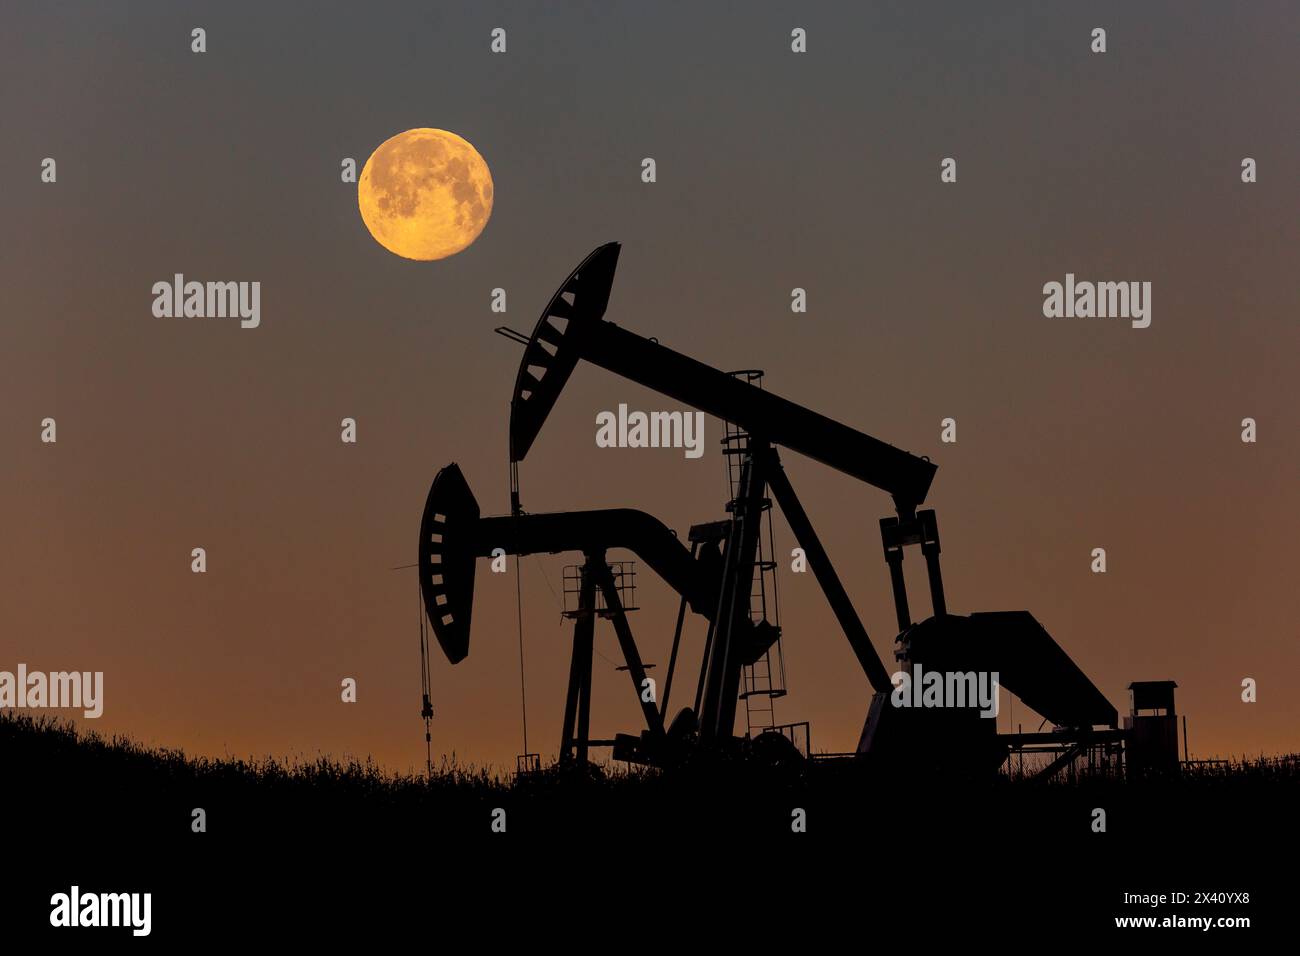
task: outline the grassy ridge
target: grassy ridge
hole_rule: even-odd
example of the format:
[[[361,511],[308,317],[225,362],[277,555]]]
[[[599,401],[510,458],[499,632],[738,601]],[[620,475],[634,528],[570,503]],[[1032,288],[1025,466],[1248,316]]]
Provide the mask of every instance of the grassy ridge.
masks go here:
[[[405,839],[412,833],[437,833],[440,840],[490,836],[494,810],[505,809],[509,832],[542,835],[583,833],[596,838],[695,831],[716,835],[789,834],[796,809],[806,811],[809,833],[872,834],[903,822],[929,840],[963,839],[981,831],[1031,831],[1075,843],[1094,839],[1093,810],[1105,809],[1108,833],[1119,839],[1176,840],[1192,832],[1228,839],[1269,836],[1271,826],[1282,824],[1300,793],[1300,757],[1255,758],[1186,767],[1180,777],[1129,783],[1114,779],[1061,779],[1045,784],[1003,777],[985,781],[920,780],[853,767],[852,762],[781,771],[744,762],[700,764],[669,773],[594,767],[583,773],[557,770],[516,778],[447,763],[431,775],[390,773],[369,762],[318,759],[293,763],[190,757],[179,751],[147,748],[125,737],[106,738],[55,718],[0,712],[0,751],[11,797],[28,818],[55,828],[90,809],[116,834],[167,842],[189,838],[194,807],[206,810],[209,833],[252,838],[320,833]]]
[[[51,896],[77,885],[101,891],[153,892],[156,937],[247,939],[251,919],[299,939],[318,934],[336,948],[339,932],[401,925],[462,926],[499,935],[613,913],[621,928],[700,907],[731,930],[735,913],[763,923],[809,930],[808,917],[863,934],[884,921],[926,939],[948,930],[974,940],[1006,931],[1083,934],[1112,929],[1115,915],[1158,912],[1125,901],[1124,893],[1209,890],[1249,891],[1250,905],[1181,908],[1183,915],[1250,915],[1260,927],[1287,925],[1292,902],[1274,875],[1295,868],[1300,759],[1242,760],[1192,767],[1178,778],[1127,783],[1113,779],[942,781],[864,770],[852,761],[782,773],[746,762],[700,764],[665,773],[595,769],[582,775],[552,770],[518,779],[448,764],[431,776],[386,773],[373,763],[193,758],[119,737],[109,739],[48,718],[0,712],[0,845],[20,876],[0,898],[0,919],[38,931],[47,925]],[[207,811],[206,833],[190,829],[196,806]],[[508,836],[492,834],[493,813],[504,810]],[[806,813],[806,835],[793,837],[792,813]],[[1091,829],[1096,809],[1107,812],[1106,833]]]

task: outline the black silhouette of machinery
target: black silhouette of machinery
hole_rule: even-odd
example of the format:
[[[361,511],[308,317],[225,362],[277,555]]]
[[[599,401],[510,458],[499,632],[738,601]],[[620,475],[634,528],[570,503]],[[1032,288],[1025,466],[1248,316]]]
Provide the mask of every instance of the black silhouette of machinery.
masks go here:
[[[476,558],[487,558],[497,549],[511,555],[576,551],[584,554],[578,607],[593,613],[577,614],[560,754],[587,760],[596,594],[599,590],[610,617],[647,724],[646,739],[649,752],[659,752],[665,731],[660,708],[643,694],[646,673],[612,574],[606,561],[606,551],[618,547],[632,551],[662,577],[695,612],[710,618],[715,610],[719,558],[716,549],[689,552],[666,526],[645,512],[617,509],[480,518],[478,505],[457,464],[441,469],[430,488],[422,520],[419,571],[427,612],[439,645],[453,665],[468,655]],[[677,738],[693,729],[679,724]]]
[[[614,757],[653,764],[669,763],[691,742],[714,748],[733,746],[742,672],[780,639],[780,626],[752,613],[751,586],[761,567],[759,535],[762,516],[776,499],[873,691],[858,751],[881,759],[926,761],[945,766],[996,767],[1023,735],[996,735],[996,721],[979,718],[972,707],[924,712],[889,707],[892,677],[877,653],[783,467],[779,449],[800,453],[890,494],[895,512],[879,522],[899,628],[897,658],[903,670],[997,673],[1001,684],[1052,723],[1060,752],[1076,754],[1088,746],[1113,746],[1120,738],[1117,711],[1027,611],[951,615],[945,602],[936,512],[921,509],[936,472],[935,464],[877,439],[605,320],[620,245],[611,242],[594,250],[560,285],[526,341],[512,397],[510,422],[511,514],[484,519],[458,467],[445,467],[432,482],[421,526],[419,572],[427,613],[439,643],[453,664],[468,654],[475,562],[500,547],[510,554],[575,551],[584,555],[581,607],[594,608],[597,593],[603,596],[645,716],[645,731],[615,737]],[[586,361],[734,425],[741,440],[726,450],[735,455],[740,477],[726,518],[690,528],[690,551],[654,517],[629,510],[526,514],[519,500],[518,467],[531,450],[560,392],[580,361]],[[681,636],[680,613],[662,702],[642,699],[644,670],[606,562],[606,551],[618,547],[632,550],[681,596],[682,604],[709,621],[696,700],[664,725]],[[560,759],[587,758],[593,614],[577,615]],[[927,569],[932,617],[914,623],[903,573],[904,549],[918,544]]]

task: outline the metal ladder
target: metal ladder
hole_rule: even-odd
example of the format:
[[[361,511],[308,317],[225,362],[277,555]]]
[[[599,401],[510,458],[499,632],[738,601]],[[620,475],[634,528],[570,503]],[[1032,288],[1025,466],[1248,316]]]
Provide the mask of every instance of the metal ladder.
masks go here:
[[[745,702],[748,738],[752,738],[776,727],[775,700],[786,695],[784,660],[780,636],[755,663],[742,668],[740,698]],[[763,504],[766,541],[760,528],[750,593],[749,614],[752,622],[767,620],[776,627],[780,626],[775,554],[770,500],[765,498]],[[736,507],[741,470],[748,452],[748,433],[733,423],[724,421],[723,453],[727,468],[728,489],[731,503],[729,511]],[[761,389],[762,370],[742,370],[730,374]]]

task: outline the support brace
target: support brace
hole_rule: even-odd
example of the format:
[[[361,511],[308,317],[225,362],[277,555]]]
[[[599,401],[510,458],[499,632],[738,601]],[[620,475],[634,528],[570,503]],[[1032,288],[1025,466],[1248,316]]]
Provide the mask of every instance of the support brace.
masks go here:
[[[873,689],[881,693],[893,690],[887,670],[875,650],[809,519],[793,489],[776,452],[773,448],[767,472],[768,483],[787,521],[804,552],[821,588]]]

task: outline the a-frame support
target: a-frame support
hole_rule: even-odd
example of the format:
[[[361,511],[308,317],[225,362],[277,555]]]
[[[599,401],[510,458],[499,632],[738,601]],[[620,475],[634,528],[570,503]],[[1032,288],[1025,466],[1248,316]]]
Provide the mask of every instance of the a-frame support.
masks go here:
[[[771,446],[751,435],[748,455],[743,463],[729,531],[724,548],[723,574],[718,609],[709,646],[700,716],[700,732],[705,739],[727,739],[733,734],[743,656],[735,642],[749,638],[753,626],[750,616],[750,599],[766,489],[766,460]]]
[[[574,639],[560,750],[560,762],[575,761],[582,766],[588,762],[590,739],[590,719],[595,620],[597,616],[596,593],[598,588],[604,599],[606,612],[611,620],[649,730],[653,735],[662,736],[664,728],[661,714],[652,695],[646,696],[647,676],[603,549],[586,552],[586,559],[581,571],[578,611],[575,621]]]
[[[595,601],[596,576],[592,573],[593,562],[590,554],[582,569],[577,615],[575,621],[574,638],[559,758],[562,763],[576,757],[578,764],[585,764],[588,760],[592,664],[594,645]]]

